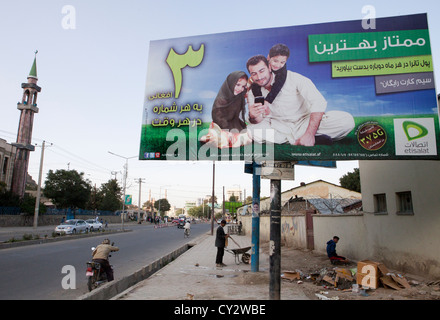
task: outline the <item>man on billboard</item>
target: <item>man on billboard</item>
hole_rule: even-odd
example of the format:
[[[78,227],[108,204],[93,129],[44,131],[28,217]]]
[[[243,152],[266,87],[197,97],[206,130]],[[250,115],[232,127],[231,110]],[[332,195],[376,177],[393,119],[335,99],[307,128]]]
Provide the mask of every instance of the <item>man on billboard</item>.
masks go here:
[[[354,119],[349,113],[341,111],[332,111],[326,112],[327,102],[314,85],[311,80],[297,73],[288,70],[284,85],[271,104],[267,100],[257,103],[251,89],[248,94],[249,112],[249,123],[248,130],[254,141],[260,143],[269,142],[279,144],[288,143],[292,145],[313,146],[317,144],[331,145],[334,141],[343,139],[354,127]],[[261,87],[262,96],[266,96],[271,92],[271,87],[275,82],[275,76],[265,56],[257,55],[250,58],[247,63],[247,68],[254,83]],[[268,141],[265,134],[266,129],[274,129],[273,141]]]

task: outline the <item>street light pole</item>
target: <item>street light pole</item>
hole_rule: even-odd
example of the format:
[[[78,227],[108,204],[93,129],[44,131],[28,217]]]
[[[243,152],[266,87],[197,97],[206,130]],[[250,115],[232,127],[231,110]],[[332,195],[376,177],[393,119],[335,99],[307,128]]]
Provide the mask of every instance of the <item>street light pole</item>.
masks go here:
[[[124,217],[125,205],[126,187],[126,183],[128,171],[128,161],[129,159],[137,157],[138,156],[126,157],[122,156],[109,151],[108,151],[110,154],[126,159],[125,170],[124,178],[123,195],[123,207],[121,215],[122,225],[122,230],[124,230]]]

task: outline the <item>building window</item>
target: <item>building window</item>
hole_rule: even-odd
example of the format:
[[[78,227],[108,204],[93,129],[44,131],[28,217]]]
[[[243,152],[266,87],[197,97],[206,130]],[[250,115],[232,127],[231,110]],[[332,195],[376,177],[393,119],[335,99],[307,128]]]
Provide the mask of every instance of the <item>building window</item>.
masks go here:
[[[386,214],[387,212],[386,195],[384,194],[375,194],[374,197],[374,205],[375,213],[380,214]]]
[[[398,214],[413,214],[413,207],[411,193],[410,191],[406,192],[402,192],[396,193],[397,197],[397,206]]]
[[[3,174],[6,175],[8,170],[8,162],[9,158],[5,156],[4,159],[4,161],[2,171]]]

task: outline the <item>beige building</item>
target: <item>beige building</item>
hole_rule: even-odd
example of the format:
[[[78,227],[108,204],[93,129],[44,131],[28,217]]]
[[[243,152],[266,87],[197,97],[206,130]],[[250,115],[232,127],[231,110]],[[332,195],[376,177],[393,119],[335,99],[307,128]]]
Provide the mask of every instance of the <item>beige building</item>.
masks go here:
[[[299,186],[286,191],[282,192],[281,197],[281,202],[282,206],[287,206],[290,200],[296,198],[302,198],[313,202],[313,199],[324,199],[338,201],[337,199],[357,199],[361,201],[362,197],[361,193],[349,190],[337,185],[322,180],[318,180],[307,184],[303,183]],[[270,211],[270,198],[269,197],[260,200],[260,210],[262,214],[269,213]],[[246,209],[248,213],[251,213],[251,209],[249,205],[248,207],[242,207],[238,209],[238,213],[242,214],[244,209]]]
[[[388,161],[359,161],[363,207],[363,214],[354,216],[341,216],[337,217],[317,216],[313,218],[315,242],[318,251],[325,251],[325,241],[335,234],[340,236],[341,240],[338,244],[338,251],[342,254],[357,260],[369,259],[383,262],[388,266],[400,271],[422,275],[437,280],[440,276],[440,201],[439,192],[440,170],[440,161],[425,161],[421,160],[407,161]]]
[[[0,182],[4,182],[6,185],[6,189],[9,190],[11,189],[12,178],[14,165],[14,161],[16,152],[16,148],[11,144],[7,143],[7,141],[3,139],[0,139]]]
[[[230,196],[234,196],[237,202],[243,202],[243,194],[241,189],[239,188],[231,188],[226,190],[225,200],[228,201],[232,197]]]
[[[440,162],[419,160],[411,161],[359,161],[362,195],[363,213],[354,215],[315,215],[313,219],[315,251],[325,252],[325,244],[334,235],[339,235],[338,253],[357,261],[367,259],[382,262],[388,267],[403,272],[421,275],[434,279],[440,277],[440,200],[438,187],[440,179]]]
[[[321,249],[320,243],[316,243],[312,217],[319,216],[347,216],[346,211],[353,212],[358,215],[358,211],[361,205],[361,194],[322,180],[318,180],[307,184],[303,183],[298,187],[282,192],[281,197],[282,212],[281,223],[281,241],[283,246],[298,248]],[[270,240],[270,198],[260,199],[260,241],[265,242]],[[251,235],[252,229],[252,225],[251,206],[244,206],[237,209],[238,219],[242,221],[245,233]]]

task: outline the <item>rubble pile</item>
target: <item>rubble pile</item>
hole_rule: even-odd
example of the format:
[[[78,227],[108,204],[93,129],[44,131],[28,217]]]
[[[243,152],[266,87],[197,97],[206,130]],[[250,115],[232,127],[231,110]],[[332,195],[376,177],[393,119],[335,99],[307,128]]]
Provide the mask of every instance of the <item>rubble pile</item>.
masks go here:
[[[296,281],[299,285],[305,281],[311,282],[326,289],[332,289],[344,292],[354,292],[368,297],[366,291],[372,289],[376,289],[380,286],[390,289],[399,290],[411,288],[411,285],[404,276],[398,273],[390,272],[384,264],[378,262],[367,260],[357,262],[357,267],[351,268],[337,267],[329,268],[325,267],[315,272],[304,273],[300,270],[290,271],[284,271],[280,278],[292,282]],[[322,295],[319,295],[320,300]]]

